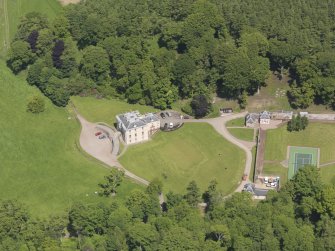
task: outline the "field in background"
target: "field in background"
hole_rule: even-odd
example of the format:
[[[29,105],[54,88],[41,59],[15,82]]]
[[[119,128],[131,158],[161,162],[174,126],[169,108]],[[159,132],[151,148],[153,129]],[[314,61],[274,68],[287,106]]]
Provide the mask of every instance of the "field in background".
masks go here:
[[[323,181],[328,184],[335,184],[335,164],[327,166],[325,166],[320,168],[320,174]]]
[[[0,58],[4,58],[7,50],[15,34],[21,17],[25,15],[26,13],[35,11],[40,12],[52,19],[59,13],[63,10],[60,4],[57,0],[0,0]]]
[[[121,157],[120,162],[129,170],[149,180],[154,178],[158,178],[162,180],[164,184],[164,190],[185,193],[186,187],[191,180],[195,180],[201,189],[201,192],[205,190],[212,179],[218,180],[218,186],[226,194],[233,191],[241,180],[245,161],[244,153],[241,149],[227,141],[220,135],[216,133],[210,125],[201,123],[187,124],[176,131],[167,133],[160,132],[149,142],[142,144],[130,146],[125,154]]]
[[[27,99],[31,96],[40,92],[18,77],[13,75],[1,61],[0,66],[0,142],[0,199],[16,199],[27,204],[32,211],[34,215],[41,217],[51,214],[63,213],[74,201],[93,202],[103,201],[107,202],[111,200],[98,197],[94,192],[99,190],[98,183],[103,181],[104,175],[108,174],[108,170],[96,162],[86,158],[77,148],[76,143],[79,137],[80,126],[74,117],[63,108],[54,107],[46,98],[46,112],[37,115],[26,112]],[[124,197],[134,188],[141,187],[126,180],[120,189],[119,197]]]
[[[92,122],[105,122],[111,125],[113,125],[116,121],[115,115],[135,110],[137,110],[142,113],[150,112],[154,112],[159,111],[153,107],[136,104],[129,104],[123,101],[112,99],[98,99],[91,97],[81,97],[77,96],[71,98],[72,101],[79,113],[83,116],[88,120]]]
[[[265,146],[265,155],[264,157],[265,161],[263,173],[268,174],[276,174],[285,173],[286,178],[288,170],[279,163],[287,159],[287,146],[296,146],[320,148],[320,160],[319,158],[320,165],[335,161],[335,124],[331,123],[317,123],[311,122],[308,126],[306,130],[298,132],[288,132],[285,125],[279,128],[267,131]]]

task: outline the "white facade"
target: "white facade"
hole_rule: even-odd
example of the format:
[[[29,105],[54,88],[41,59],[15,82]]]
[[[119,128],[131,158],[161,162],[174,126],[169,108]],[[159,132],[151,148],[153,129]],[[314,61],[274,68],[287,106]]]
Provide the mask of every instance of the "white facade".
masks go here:
[[[130,112],[116,116],[117,122],[117,128],[122,134],[123,139],[126,144],[132,144],[147,141],[154,133],[160,129],[160,120],[155,114],[151,113],[142,115],[137,111],[133,111],[135,112]]]
[[[270,123],[271,116],[269,112],[265,111],[264,111],[260,113],[259,122],[262,126],[262,124],[265,125],[269,125]]]

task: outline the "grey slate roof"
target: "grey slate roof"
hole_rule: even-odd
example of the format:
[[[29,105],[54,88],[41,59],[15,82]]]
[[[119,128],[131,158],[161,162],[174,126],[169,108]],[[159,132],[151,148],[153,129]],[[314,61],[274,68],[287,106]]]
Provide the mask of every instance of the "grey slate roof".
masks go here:
[[[155,114],[151,113],[149,113],[142,115],[137,111],[134,111],[130,112],[118,115],[116,117],[118,121],[125,130],[129,130],[130,129],[144,126],[149,123],[156,121],[160,120],[159,119]]]
[[[268,111],[264,111],[260,113],[260,119],[270,119],[271,117],[269,112]]]
[[[246,123],[255,123],[259,118],[259,114],[255,113],[249,113],[248,115],[247,113],[246,119]]]

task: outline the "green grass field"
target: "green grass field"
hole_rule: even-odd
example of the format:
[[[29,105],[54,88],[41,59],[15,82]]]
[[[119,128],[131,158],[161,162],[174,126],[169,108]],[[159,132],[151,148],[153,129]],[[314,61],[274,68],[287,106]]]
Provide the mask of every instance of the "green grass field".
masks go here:
[[[84,116],[88,120],[92,122],[105,122],[111,125],[116,122],[115,116],[118,114],[123,113],[128,111],[137,110],[142,113],[149,112],[154,112],[159,111],[153,107],[135,104],[129,104],[123,101],[112,99],[98,99],[91,97],[81,97],[77,96],[71,98],[72,102],[76,107],[80,114]]]
[[[235,137],[242,140],[249,141],[253,141],[254,137],[254,129],[248,128],[228,128],[228,131]]]
[[[307,147],[320,148],[320,157],[319,162],[322,164],[335,161],[335,125],[330,123],[317,123],[311,122],[306,130],[298,132],[288,132],[285,125],[279,128],[267,131],[266,145],[265,150],[265,155],[264,157],[265,161],[271,161],[271,164],[266,163],[264,166],[263,173],[268,174],[274,174],[271,172],[282,173],[286,178],[288,174],[288,170],[279,163],[287,158],[287,146],[296,146]]]
[[[95,202],[100,201],[109,201],[94,194],[98,189],[98,184],[109,171],[96,162],[88,159],[78,151],[76,145],[79,135],[80,127],[77,121],[63,108],[58,108],[52,105],[46,98],[46,111],[41,114],[36,115],[26,112],[27,99],[32,95],[40,92],[30,86],[22,79],[13,75],[1,61],[0,64],[0,163],[0,199],[17,199],[27,204],[34,214],[43,217],[50,214],[62,213],[75,201]],[[133,188],[139,186],[126,180],[120,189],[119,197],[124,197]]]
[[[0,57],[4,56],[9,45],[14,36],[21,17],[25,15],[26,13],[34,11],[40,12],[46,15],[51,19],[55,17],[59,13],[63,10],[60,4],[57,0],[0,0]]]
[[[120,160],[125,167],[136,174],[150,180],[157,177],[163,181],[165,191],[170,191],[184,193],[187,185],[191,180],[195,180],[203,192],[205,190],[212,179],[217,179],[219,188],[226,194],[233,191],[241,180],[245,161],[244,153],[237,146],[233,145],[224,139],[221,135],[217,134],[211,126],[207,124],[198,123],[192,124],[184,124],[184,126],[176,131],[167,133],[160,132],[149,142],[129,147],[125,155],[122,156]]]
[[[328,162],[335,161],[335,124],[329,123],[313,123],[315,122],[309,124],[307,129],[303,131],[297,132],[288,132],[285,125],[277,129],[267,131],[266,145],[265,154],[265,160],[279,161],[283,161],[286,157],[287,153],[287,145],[296,146],[311,147],[320,148],[320,164]]]
[[[289,146],[289,153],[288,174],[288,178],[291,179],[298,170],[300,168],[307,164],[308,165],[313,165],[317,167],[318,165],[318,148]]]
[[[331,165],[322,167],[318,170],[320,170],[321,179],[327,184],[335,184],[335,164]]]
[[[245,119],[243,116],[242,118],[238,118],[228,121],[226,124],[227,127],[244,127],[245,125]]]

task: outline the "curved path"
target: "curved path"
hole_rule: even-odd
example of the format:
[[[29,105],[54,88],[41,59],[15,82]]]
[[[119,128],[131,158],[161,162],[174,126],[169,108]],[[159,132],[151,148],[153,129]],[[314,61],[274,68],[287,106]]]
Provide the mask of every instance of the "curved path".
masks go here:
[[[245,164],[244,173],[248,175],[248,178],[252,167],[252,153],[251,151],[252,147],[256,144],[253,142],[248,142],[241,140],[238,139],[231,135],[225,126],[226,123],[231,120],[238,118],[245,117],[247,113],[248,112],[241,112],[243,113],[239,113],[231,115],[224,115],[226,116],[210,119],[196,119],[184,120],[184,122],[203,122],[208,123],[212,125],[216,131],[229,141],[234,144],[241,148],[246,154],[246,162]],[[246,180],[241,182],[235,192],[241,192],[243,189],[244,185],[250,182],[251,181]]]
[[[125,175],[130,178],[138,182],[147,186],[149,183],[148,181],[130,172],[123,167],[119,162],[117,158],[118,149],[113,151],[112,145],[118,145],[118,135],[110,128],[104,125],[89,122],[77,113],[77,117],[80,123],[82,128],[80,136],[80,145],[83,150],[90,155],[106,164],[111,167],[119,168],[125,171]],[[94,134],[99,131],[103,131],[108,137],[104,139],[100,139]],[[116,147],[113,148],[116,149]]]
[[[119,132],[117,132],[108,126],[101,123],[93,123],[89,122],[79,114],[76,111],[77,117],[82,127],[80,138],[80,145],[85,152],[111,167],[120,168],[125,171],[126,176],[144,185],[149,185],[148,181],[126,170],[118,161],[119,143]],[[248,112],[242,112],[244,113],[228,114],[221,117],[210,119],[192,119],[184,120],[184,122],[191,123],[207,123],[213,126],[215,130],[230,142],[236,145],[246,153],[246,161],[244,171],[249,177],[252,166],[252,154],[251,149],[256,143],[240,140],[231,135],[225,126],[228,121],[238,118],[244,117]],[[244,185],[251,181],[242,181],[234,192],[242,192]],[[98,131],[103,131],[108,137],[104,139],[100,139],[94,134]],[[160,202],[163,203],[165,198],[161,194],[160,198]]]

